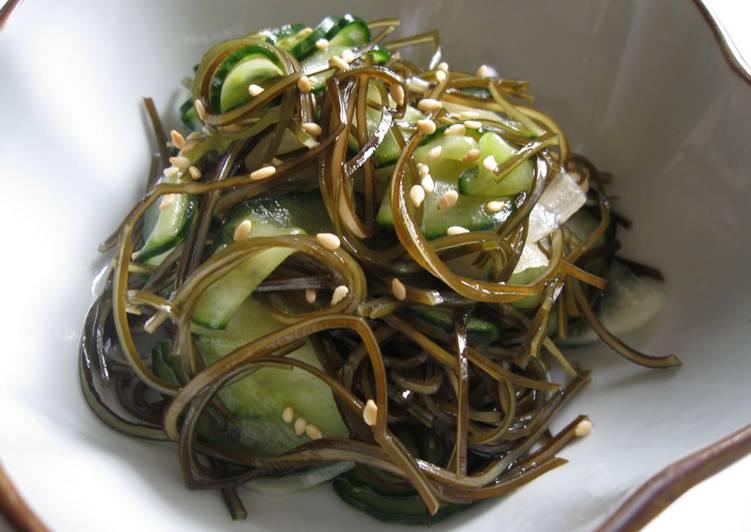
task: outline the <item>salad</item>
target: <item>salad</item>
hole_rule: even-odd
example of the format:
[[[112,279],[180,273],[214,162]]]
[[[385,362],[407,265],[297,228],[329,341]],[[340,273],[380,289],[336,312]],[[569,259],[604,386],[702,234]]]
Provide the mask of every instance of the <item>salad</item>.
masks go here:
[[[182,128],[167,135],[151,100],[145,100],[158,146],[143,196],[100,250],[113,255],[84,325],[80,353],[82,392],[93,411],[109,426],[130,436],[176,443],[185,483],[190,489],[219,489],[234,519],[246,517],[237,487],[281,495],[329,482],[343,501],[386,521],[428,524],[486,499],[499,497],[567,462],[557,454],[574,439],[588,434],[593,426],[587,416],[577,416],[555,434],[549,428],[561,409],[589,382],[590,372],[568,359],[560,347],[600,339],[624,358],[651,369],[680,366],[678,357],[641,354],[613,335],[645,324],[662,306],[659,271],[619,256],[618,230],[631,222],[611,209],[604,187],[611,178],[583,156],[571,152],[564,133],[554,120],[533,106],[527,82],[499,77],[491,67],[443,62],[437,31],[394,39],[399,20],[366,21],[349,15],[325,18],[315,27],[295,23],[222,42],[207,50],[187,84],[191,94],[181,108]],[[429,47],[433,56],[426,68],[408,60],[412,47]]]

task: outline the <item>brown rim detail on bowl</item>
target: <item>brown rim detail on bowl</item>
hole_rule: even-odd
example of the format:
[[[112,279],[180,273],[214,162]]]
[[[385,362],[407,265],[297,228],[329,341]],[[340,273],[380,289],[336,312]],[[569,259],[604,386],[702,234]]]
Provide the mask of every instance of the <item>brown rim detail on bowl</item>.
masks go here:
[[[642,485],[598,528],[598,532],[630,532],[640,530],[690,488],[731,465],[751,452],[751,424],[706,447],[689,455],[665,468]]]
[[[0,509],[11,526],[20,531],[31,532],[47,532],[48,529],[25,502],[13,485],[2,466],[0,464]]]
[[[639,530],[690,488],[751,453],[751,424],[730,435],[670,465],[654,476],[640,487],[598,528],[598,532],[627,532]],[[0,464],[0,512],[15,530],[33,532],[45,532],[49,530],[22,498]],[[751,85],[751,67],[746,63],[724,27],[702,0],[692,0],[710,28],[729,66],[742,80]],[[4,26],[21,0],[7,0],[0,8],[0,31]]]

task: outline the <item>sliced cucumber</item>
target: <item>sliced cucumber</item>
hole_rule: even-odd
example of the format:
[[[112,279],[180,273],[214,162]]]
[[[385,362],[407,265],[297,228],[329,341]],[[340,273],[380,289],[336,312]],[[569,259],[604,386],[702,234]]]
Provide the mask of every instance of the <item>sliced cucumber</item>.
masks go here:
[[[528,160],[523,162],[498,182],[494,173],[486,168],[483,163],[487,157],[493,156],[497,163],[501,164],[516,153],[516,149],[505,141],[501,136],[493,132],[487,132],[481,136],[478,143],[481,155],[477,165],[465,171],[459,179],[459,189],[462,194],[474,196],[493,197],[512,195],[528,190],[531,185],[533,177],[533,164]]]
[[[301,471],[297,471],[284,475],[253,480],[243,485],[249,489],[249,490],[271,496],[281,496],[306,490],[329,481],[341,475],[354,467],[354,463],[350,462],[336,462],[331,464],[316,467],[312,467]]]
[[[253,83],[264,87],[279,78],[284,72],[275,55],[265,48],[257,45],[249,45],[236,50],[227,57],[217,69],[212,78],[210,90],[210,101],[212,108],[222,112],[228,111],[250,100],[251,96],[248,91],[248,86]]]
[[[237,419],[237,423],[230,428],[230,432],[238,442],[256,452],[268,455],[278,455],[289,451],[310,439],[304,434],[299,436],[294,433],[294,422],[288,423],[282,419],[282,411],[289,406],[294,410],[294,419],[303,418],[318,428],[325,437],[348,437],[348,432],[341,418],[330,388],[306,371],[297,368],[287,369],[266,367],[259,370],[223,388],[218,394],[225,406]],[[211,364],[248,342],[277,330],[283,326],[274,320],[259,302],[251,297],[244,301],[223,332],[206,335],[195,335],[196,344],[206,364]],[[286,356],[321,369],[316,353],[310,342],[306,342],[303,346]]]
[[[404,309],[405,313],[416,317],[423,320],[428,323],[441,329],[448,334],[453,334],[454,329],[452,316],[450,310],[423,306],[414,306]],[[467,321],[467,329],[469,340],[472,345],[479,345],[489,343],[496,340],[500,337],[500,330],[497,324],[491,322],[480,318],[472,317]]]

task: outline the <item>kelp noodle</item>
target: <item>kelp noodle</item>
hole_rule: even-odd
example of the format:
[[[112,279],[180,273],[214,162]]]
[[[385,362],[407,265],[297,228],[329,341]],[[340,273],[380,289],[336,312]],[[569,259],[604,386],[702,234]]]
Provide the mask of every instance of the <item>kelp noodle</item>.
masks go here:
[[[208,50],[197,68],[186,113],[194,114],[190,135],[173,132],[170,145],[150,98],[145,101],[159,146],[155,160],[173,164],[158,182],[151,172],[148,191],[100,250],[115,251],[107,283],[86,317],[80,347],[80,373],[85,399],[96,415],[116,430],[136,437],[177,442],[185,482],[191,489],[220,488],[234,518],[246,517],[235,487],[250,480],[283,476],[331,462],[348,461],[359,465],[334,485],[344,499],[381,517],[428,522],[449,508],[503,495],[566,461],[555,455],[591,424],[581,415],[553,437],[548,427],[560,410],[589,380],[589,373],[569,361],[554,342],[585,321],[613,350],[639,365],[660,369],[681,364],[676,357],[645,356],[611,335],[597,315],[609,263],[618,247],[600,174],[588,160],[570,152],[565,135],[551,117],[529,106],[528,83],[463,72],[442,63],[437,31],[388,41],[399,20],[389,19],[370,23],[382,33],[343,49],[331,32],[355,26],[370,34],[358,18],[327,18],[315,31],[292,25],[223,42]],[[294,369],[329,389],[349,438],[314,432],[294,449],[268,455],[229,437],[239,417],[221,395],[231,385],[268,368]],[[426,198],[452,165],[455,179],[479,157],[468,151],[458,158],[434,149],[429,156],[431,179],[417,153],[448,137],[451,126],[469,143],[494,135],[514,150],[505,160],[480,161],[489,170],[490,186],[512,182],[524,170],[530,181],[508,199],[509,214],[477,226],[427,235],[433,214]],[[199,345],[200,338],[222,337],[222,327],[199,322],[196,314],[208,293],[243,269],[283,250],[284,256],[246,290],[278,324],[276,330],[241,342],[219,360],[208,360]],[[238,211],[304,191],[316,191],[332,236],[288,229],[269,233],[239,235]],[[560,222],[535,243],[528,243],[534,211],[564,170],[587,190],[592,227],[585,235]],[[236,105],[225,108],[225,84],[250,63],[276,72],[258,81]],[[374,497],[414,497],[416,515],[389,514],[388,505],[357,498],[345,487],[356,482]],[[146,258],[144,251],[170,215],[176,227],[182,213],[175,205],[187,205],[181,227],[170,228],[173,239]],[[400,56],[412,45],[433,45],[431,68],[424,70]],[[537,247],[545,262],[521,277],[527,243]],[[310,340],[320,365],[290,356]],[[448,195],[440,217],[454,214]],[[383,224],[380,211],[390,208],[390,227]],[[174,360],[172,378],[159,365]],[[286,216],[303,219],[313,213],[289,211]],[[461,192],[458,202],[483,202]],[[321,37],[332,37],[329,56]],[[395,156],[384,163],[382,154],[389,149]],[[552,363],[563,369],[551,378]]]

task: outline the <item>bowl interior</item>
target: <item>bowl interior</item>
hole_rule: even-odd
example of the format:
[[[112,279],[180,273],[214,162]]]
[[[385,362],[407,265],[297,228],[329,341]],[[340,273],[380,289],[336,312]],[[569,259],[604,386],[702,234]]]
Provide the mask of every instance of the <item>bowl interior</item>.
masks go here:
[[[674,459],[750,421],[743,387],[751,370],[751,288],[747,271],[751,256],[743,230],[751,225],[750,188],[744,150],[751,130],[751,89],[728,69],[704,19],[691,1],[571,2],[395,2],[189,1],[93,3],[74,0],[63,3],[24,2],[0,36],[6,97],[0,100],[3,155],[0,159],[4,186],[0,201],[6,253],[1,266],[9,304],[3,305],[6,362],[0,375],[0,458],[23,494],[54,529],[231,529],[218,494],[184,489],[174,447],[124,438],[103,426],[87,409],[79,392],[76,371],[77,338],[90,297],[90,282],[103,261],[94,251],[142,192],[152,145],[139,98],[152,95],[168,125],[177,125],[176,108],[187,93],[178,86],[210,44],[259,27],[293,21],[317,22],[322,16],[350,11],[369,19],[400,15],[404,34],[439,28],[447,62],[470,70],[482,63],[494,64],[502,75],[530,80],[540,108],[558,119],[574,148],[617,177],[611,190],[615,206],[635,221],[632,231],[623,232],[624,254],[660,268],[666,276],[667,308],[655,321],[626,339],[647,352],[680,354],[685,364],[679,371],[653,372],[630,365],[599,345],[576,350],[574,360],[594,370],[593,384],[562,414],[555,427],[584,412],[593,418],[595,433],[562,453],[571,462],[501,501],[486,503],[435,528],[533,530],[590,528],[635,485]],[[287,530],[303,525],[312,530],[377,529],[380,524],[348,508],[326,487],[283,500],[247,494],[248,530]]]

